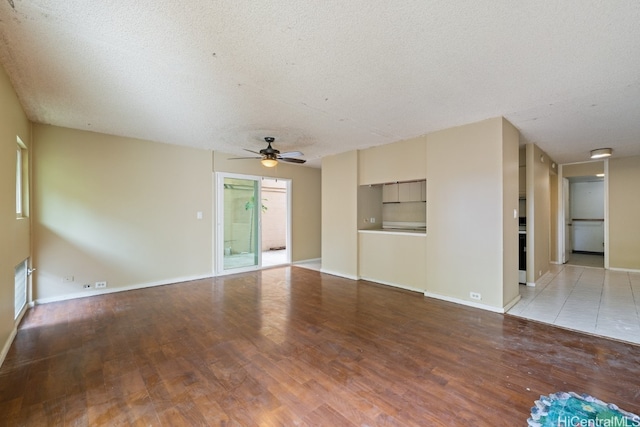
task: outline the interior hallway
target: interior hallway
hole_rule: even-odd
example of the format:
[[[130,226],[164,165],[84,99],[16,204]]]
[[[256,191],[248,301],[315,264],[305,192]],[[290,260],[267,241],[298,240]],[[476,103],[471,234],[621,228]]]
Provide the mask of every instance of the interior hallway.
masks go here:
[[[564,265],[551,265],[550,273],[544,276],[535,287],[520,286],[521,301],[508,311],[508,314],[548,323],[566,328],[640,344],[640,273],[615,271],[569,263]],[[597,258],[603,257],[576,254],[572,254],[572,263],[585,262],[600,262]]]

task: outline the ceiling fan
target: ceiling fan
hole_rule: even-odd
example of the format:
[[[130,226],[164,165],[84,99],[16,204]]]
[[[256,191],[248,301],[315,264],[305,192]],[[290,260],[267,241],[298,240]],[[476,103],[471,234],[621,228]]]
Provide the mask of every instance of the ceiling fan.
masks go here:
[[[244,150],[259,155],[259,157],[247,157],[231,158],[228,160],[247,159],[260,159],[262,164],[266,167],[273,167],[277,165],[278,161],[281,161],[293,163],[302,164],[307,160],[296,158],[304,155],[299,151],[294,151],[282,153],[279,150],[272,148],[271,143],[273,143],[275,139],[274,137],[265,137],[264,139],[268,144],[267,148],[263,149],[258,152],[247,149]]]

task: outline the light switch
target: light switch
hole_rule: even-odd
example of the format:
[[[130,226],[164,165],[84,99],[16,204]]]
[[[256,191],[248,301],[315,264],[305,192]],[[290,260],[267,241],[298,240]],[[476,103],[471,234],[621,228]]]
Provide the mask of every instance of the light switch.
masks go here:
[[[370,217],[370,223],[374,223],[376,222],[376,218],[372,217],[371,219]]]
[[[203,214],[202,211],[198,211],[197,214],[197,219],[199,219],[199,220],[203,218]]]

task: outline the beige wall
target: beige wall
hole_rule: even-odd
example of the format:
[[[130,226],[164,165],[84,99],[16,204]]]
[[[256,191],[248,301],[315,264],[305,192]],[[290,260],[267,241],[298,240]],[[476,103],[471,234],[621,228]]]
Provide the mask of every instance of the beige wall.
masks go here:
[[[426,175],[426,165],[425,161],[427,136],[423,136],[407,140],[358,151],[358,183],[361,185],[425,179]]]
[[[357,192],[358,188],[358,151],[352,151],[341,154],[322,158],[322,270],[326,272],[352,278],[358,278]]]
[[[503,118],[497,118],[428,134],[427,142],[427,292],[456,300],[467,301],[501,309],[511,301],[504,301],[505,296],[513,293],[509,284],[509,290],[504,291],[504,281],[514,277],[517,284],[517,261],[503,268],[504,251],[517,248],[517,219],[513,219],[513,209],[517,209],[518,197],[518,147],[511,129],[504,129],[508,140],[503,141]],[[482,301],[471,300],[470,291],[482,294]],[[509,179],[517,185],[504,187],[504,179]],[[506,220],[513,223],[512,227],[503,225]],[[503,166],[505,159],[514,165]],[[514,232],[505,233],[505,228]],[[505,218],[505,210],[510,215]]]
[[[38,265],[35,297],[41,301],[89,295],[94,291],[83,290],[82,284],[106,280],[109,290],[174,282],[213,275],[214,211],[213,170],[292,179],[292,261],[320,258],[320,173],[318,169],[287,165],[269,169],[260,166],[259,162],[231,162],[226,154],[179,146],[43,125],[34,125],[35,153],[34,159],[35,203],[35,258]],[[203,219],[197,219],[197,212],[203,212]],[[72,275],[74,281],[64,281]]]
[[[526,144],[527,201],[527,268],[526,279],[528,284],[534,284],[543,275],[549,271],[550,262],[551,212],[550,167],[554,162],[547,154],[534,144]]]
[[[0,364],[3,359],[16,329],[16,323],[14,319],[14,301],[15,267],[30,256],[30,218],[16,219],[16,163],[17,135],[27,147],[27,158],[31,157],[32,146],[31,141],[30,126],[15,93],[3,68],[0,66]]]
[[[604,173],[604,160],[596,160],[593,161],[578,163],[567,164],[563,165],[562,173],[563,177],[571,177],[590,176],[595,175],[600,173]]]
[[[362,230],[371,229],[382,229],[383,214],[382,191],[382,187],[378,185],[374,186],[364,185],[358,187],[357,204],[358,202],[358,212],[357,216],[358,224],[358,228]],[[375,218],[375,222],[371,222],[371,218]]]
[[[609,213],[609,268],[640,270],[640,191],[638,187],[640,180],[640,156],[625,158],[613,158],[609,160],[608,173]]]
[[[503,271],[503,307],[519,297],[519,277],[517,269],[519,261],[518,222],[519,194],[519,132],[511,123],[502,118],[502,153],[503,191],[502,195],[503,219],[502,227],[503,253],[502,267]]]
[[[291,179],[292,217],[292,249],[291,254],[293,262],[315,259],[321,257],[321,169],[279,162],[277,166],[272,168],[267,168],[261,165],[259,161],[253,160],[228,160],[235,155],[216,152],[213,155],[213,171],[248,175],[287,179]]]
[[[35,261],[38,268],[35,280],[35,298],[42,301],[92,294],[90,290],[83,290],[83,284],[107,281],[109,290],[174,281],[212,275],[212,219],[211,152],[207,151],[44,125],[34,125],[34,203]],[[203,220],[195,218],[198,211],[203,212]],[[73,282],[63,279],[73,276]]]
[[[417,234],[401,235],[382,233],[359,233],[359,274],[361,278],[413,290],[424,292],[426,288],[426,236]]]

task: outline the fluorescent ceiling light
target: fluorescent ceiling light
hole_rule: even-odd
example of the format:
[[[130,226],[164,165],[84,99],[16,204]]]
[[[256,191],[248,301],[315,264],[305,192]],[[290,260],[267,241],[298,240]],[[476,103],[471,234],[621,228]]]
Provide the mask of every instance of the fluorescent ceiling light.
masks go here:
[[[590,152],[590,155],[591,159],[597,159],[611,156],[612,154],[612,149],[610,148],[602,148],[598,149],[595,149]]]

